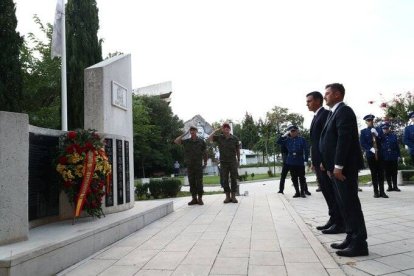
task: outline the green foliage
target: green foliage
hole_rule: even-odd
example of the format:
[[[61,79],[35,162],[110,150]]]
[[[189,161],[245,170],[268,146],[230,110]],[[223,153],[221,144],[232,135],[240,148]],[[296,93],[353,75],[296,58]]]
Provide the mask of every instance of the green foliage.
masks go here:
[[[148,183],[144,184],[143,184],[140,182],[136,182],[135,187],[135,193],[139,200],[140,199],[148,199],[150,196],[149,191],[148,193],[149,185]]]
[[[21,111],[22,90],[22,81],[21,62],[19,58],[20,49],[24,40],[17,31],[16,33],[17,21],[15,13],[16,9],[13,0],[2,0],[0,3],[0,110],[4,111],[19,112]]]
[[[254,150],[253,149],[254,147],[259,140],[260,139],[259,134],[259,127],[254,121],[252,116],[246,112],[245,117],[242,123],[242,127],[241,128],[239,137],[242,142],[242,145],[244,149]]]
[[[84,69],[101,61],[102,61],[102,40],[98,40],[99,21],[96,0],[69,0],[66,6],[66,39],[67,57],[68,111],[68,129],[83,128],[84,124]]]
[[[61,100],[60,93],[61,89],[60,78],[60,58],[51,59],[51,50],[52,24],[46,24],[45,26],[35,14],[34,21],[45,38],[37,38],[33,33],[29,33],[25,42],[21,50],[21,54],[23,78],[23,88],[24,98],[22,102],[22,111],[29,115],[30,124],[41,127],[56,129],[60,129],[61,124],[60,117]]]
[[[269,169],[267,172],[267,173],[269,177],[273,177],[273,172]]]
[[[267,112],[266,117],[264,121],[260,119],[258,123],[258,129],[260,138],[253,148],[256,151],[263,152],[263,158],[268,157],[274,156],[280,153],[280,146],[276,144],[277,138],[283,133],[284,133],[288,125],[293,124],[297,125],[302,132],[304,131],[303,127],[303,123],[304,119],[302,115],[295,113],[289,113],[287,108],[275,106],[271,112]]]
[[[151,196],[152,196],[156,199],[162,197],[176,197],[181,188],[181,182],[179,179],[169,178],[163,178],[162,180],[156,179],[151,179],[148,188],[150,192]]]
[[[253,179],[255,175],[254,173],[251,173],[251,178]]]
[[[178,117],[172,113],[171,107],[164,101],[158,97],[141,96],[133,95],[133,102],[134,155],[135,171],[136,175],[144,177],[147,175],[151,175],[156,172],[160,172],[171,173],[173,169],[172,163],[176,160],[182,161],[182,148],[173,143],[174,139],[181,134],[180,130],[183,126],[183,122]]]
[[[391,101],[382,103],[381,106],[384,110],[386,119],[392,123],[393,127],[397,132],[402,133],[409,120],[408,114],[412,111],[414,111],[414,96],[411,92],[407,92],[404,94],[399,94],[395,95]]]

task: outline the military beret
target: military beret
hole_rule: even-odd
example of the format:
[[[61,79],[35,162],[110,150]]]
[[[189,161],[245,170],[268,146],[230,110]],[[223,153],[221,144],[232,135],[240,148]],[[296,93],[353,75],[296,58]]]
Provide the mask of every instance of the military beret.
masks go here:
[[[370,114],[367,115],[363,117],[365,118],[362,119],[367,120],[372,120],[376,117],[374,115]]]
[[[411,112],[408,114],[409,118],[413,118],[414,116],[414,111],[412,112]]]
[[[230,124],[228,123],[223,123],[222,126],[222,128],[227,128],[231,129]]]

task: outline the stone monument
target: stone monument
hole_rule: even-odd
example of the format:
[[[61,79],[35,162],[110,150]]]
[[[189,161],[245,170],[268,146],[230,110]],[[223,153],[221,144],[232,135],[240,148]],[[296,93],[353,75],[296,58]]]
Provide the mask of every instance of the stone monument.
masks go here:
[[[133,132],[132,109],[131,57],[129,53],[126,55],[119,55],[103,61],[90,67],[85,69],[84,120],[84,129],[90,128],[109,135],[105,140],[109,160],[112,161],[113,174],[112,175],[112,186],[111,193],[106,195],[105,202],[103,209],[104,213],[110,213],[128,209],[133,207],[134,203]]]

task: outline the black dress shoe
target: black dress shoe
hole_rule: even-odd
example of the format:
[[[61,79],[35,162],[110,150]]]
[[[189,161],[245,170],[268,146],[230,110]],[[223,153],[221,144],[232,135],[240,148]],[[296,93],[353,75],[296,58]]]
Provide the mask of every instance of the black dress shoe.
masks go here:
[[[350,246],[343,250],[340,250],[335,253],[339,256],[350,257],[362,256],[366,256],[369,255],[368,247],[366,245],[364,246]]]
[[[308,191],[305,191],[305,194],[309,196],[312,194]]]
[[[394,190],[393,189],[392,187],[388,187],[388,189],[386,191],[390,192]]]
[[[380,197],[385,198],[389,198],[388,195],[383,192],[384,193],[380,193]]]
[[[345,233],[345,229],[343,227],[336,224],[333,224],[330,228],[323,230],[322,231],[323,234],[332,234]]]
[[[350,240],[345,239],[342,243],[332,243],[330,246],[332,247],[330,248],[342,250],[347,248],[350,244],[351,243]]]
[[[317,230],[324,230],[330,228],[333,224],[333,222],[332,224],[329,220],[325,225],[319,226],[316,227]]]
[[[378,192],[373,194],[375,195],[373,197],[375,198],[379,198],[380,196]]]
[[[306,198],[305,192],[301,192],[300,197],[305,198]]]
[[[283,191],[278,191],[278,193],[284,194]]]
[[[319,192],[321,192],[321,188],[319,187],[314,191]]]
[[[400,192],[401,191],[398,187],[394,187],[393,190],[394,191]]]
[[[300,192],[299,194],[298,192],[294,194],[293,197],[293,198],[297,198],[300,197]]]

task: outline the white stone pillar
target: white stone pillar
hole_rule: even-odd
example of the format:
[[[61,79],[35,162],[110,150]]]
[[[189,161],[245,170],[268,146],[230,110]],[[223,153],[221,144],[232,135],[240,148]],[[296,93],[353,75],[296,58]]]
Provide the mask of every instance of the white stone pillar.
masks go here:
[[[27,239],[29,227],[28,218],[28,167],[29,145],[28,120],[28,114],[23,114],[0,111],[0,221],[0,244],[5,244]]]

